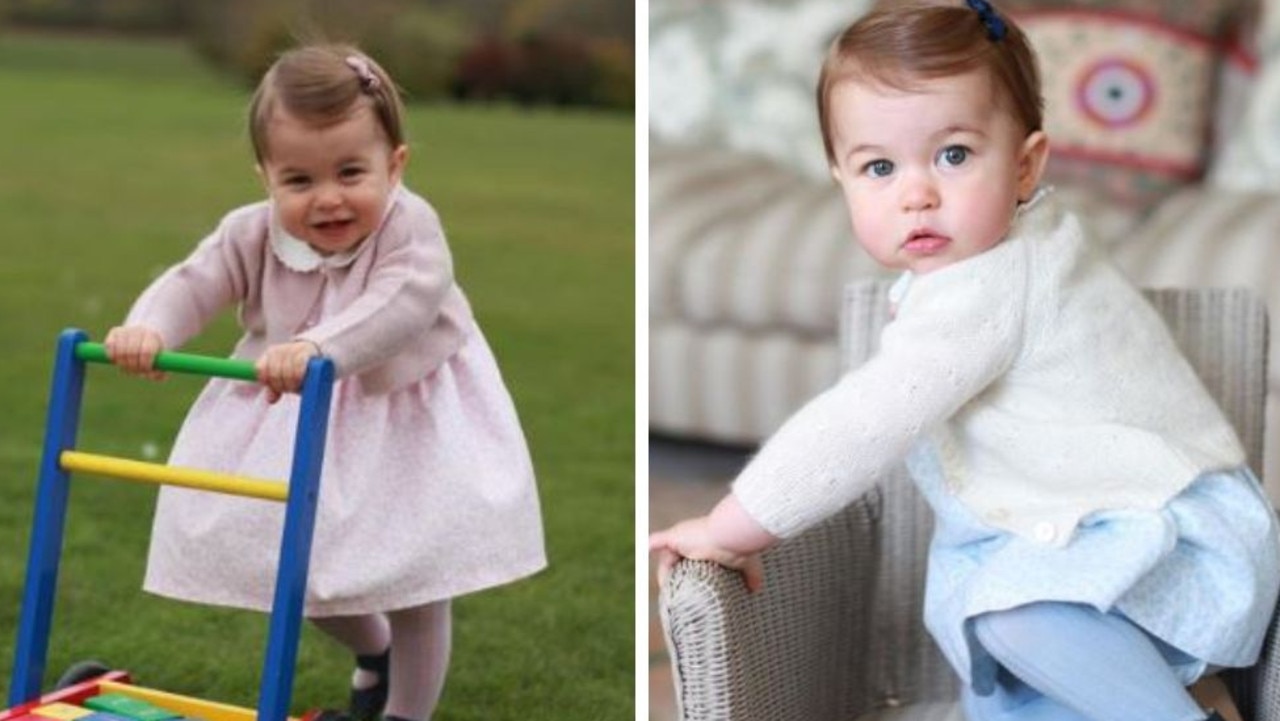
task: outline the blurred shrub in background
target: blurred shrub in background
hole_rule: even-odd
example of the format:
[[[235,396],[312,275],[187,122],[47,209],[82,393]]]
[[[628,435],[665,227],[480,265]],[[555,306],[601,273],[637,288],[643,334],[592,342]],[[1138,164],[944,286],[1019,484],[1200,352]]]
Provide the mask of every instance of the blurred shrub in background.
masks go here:
[[[629,110],[634,107],[634,0],[0,0],[0,23],[6,18],[14,25],[117,32],[185,34],[202,57],[248,84],[255,83],[281,51],[302,41],[323,40],[355,42],[384,65],[413,102],[446,99],[588,106]]]
[[[304,41],[322,40],[354,42],[380,62],[413,100],[439,99],[449,94],[459,57],[473,33],[465,15],[453,8],[409,0],[273,0],[189,0],[193,10],[188,31],[199,53],[249,83],[255,83],[282,50]]]
[[[96,29],[128,33],[169,34],[180,32],[184,25],[183,0],[0,0],[0,12],[9,23],[15,25],[33,25],[70,29]]]
[[[525,105],[539,104],[580,105],[624,109],[634,108],[634,66],[632,46],[617,39],[596,39],[564,34],[532,34],[519,39],[510,40],[491,35],[480,36],[469,46],[458,61],[454,78],[453,93],[458,99],[490,101],[512,100]]]
[[[624,41],[619,38],[605,38],[594,41],[592,50],[595,73],[593,81],[592,104],[604,107],[630,110],[634,110],[634,97],[635,75],[634,71],[635,55],[632,41]]]

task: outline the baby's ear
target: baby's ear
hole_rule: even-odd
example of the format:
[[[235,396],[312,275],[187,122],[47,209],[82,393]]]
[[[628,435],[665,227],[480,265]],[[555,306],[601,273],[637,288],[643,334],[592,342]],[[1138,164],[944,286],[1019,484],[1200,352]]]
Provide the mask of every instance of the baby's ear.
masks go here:
[[[838,183],[842,183],[843,179],[842,174],[838,166],[834,164],[829,166],[830,172],[834,180]]]
[[[407,144],[401,144],[392,151],[390,160],[389,169],[396,183],[402,178],[404,170],[409,159],[409,148]]]
[[[1019,201],[1027,201],[1033,196],[1039,184],[1045,168],[1049,154],[1049,141],[1047,135],[1042,131],[1035,131],[1025,139],[1019,154],[1017,187]]]

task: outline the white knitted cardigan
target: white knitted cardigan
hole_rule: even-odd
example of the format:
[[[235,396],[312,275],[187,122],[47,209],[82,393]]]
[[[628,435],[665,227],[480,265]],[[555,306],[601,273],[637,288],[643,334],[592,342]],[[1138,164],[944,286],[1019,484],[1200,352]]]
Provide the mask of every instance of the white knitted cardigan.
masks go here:
[[[733,491],[749,514],[777,537],[793,536],[852,502],[905,457],[916,439],[927,438],[936,446],[948,488],[988,524],[1049,545],[1065,545],[1082,516],[1100,509],[1158,509],[1204,471],[1240,466],[1245,454],[1232,429],[1177,348],[1158,315],[1116,269],[1087,245],[1078,220],[1047,197],[1022,212],[1004,241],[987,252],[914,279],[882,336],[879,353],[803,407],[767,442],[734,483]]]

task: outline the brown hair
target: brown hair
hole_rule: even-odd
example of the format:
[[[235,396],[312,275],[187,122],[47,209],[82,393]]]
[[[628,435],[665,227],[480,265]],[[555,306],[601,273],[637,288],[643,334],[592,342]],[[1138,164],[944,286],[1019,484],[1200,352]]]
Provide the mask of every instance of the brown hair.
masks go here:
[[[906,4],[893,0],[882,3],[843,31],[832,44],[823,63],[817,87],[817,109],[828,163],[836,165],[830,117],[830,97],[836,84],[850,79],[869,80],[899,90],[912,91],[918,81],[950,76],[981,69],[989,71],[996,102],[1016,116],[1027,134],[1042,129],[1043,107],[1036,57],[1024,33],[1001,12],[1007,31],[1004,37],[993,41],[978,12],[966,6]]]
[[[375,62],[353,46],[342,44],[313,44],[286,51],[265,73],[251,100],[248,115],[249,134],[256,159],[261,162],[268,156],[267,125],[278,108],[302,120],[323,127],[340,122],[348,117],[367,100],[392,149],[405,143],[403,127],[403,106],[398,90],[386,72]]]

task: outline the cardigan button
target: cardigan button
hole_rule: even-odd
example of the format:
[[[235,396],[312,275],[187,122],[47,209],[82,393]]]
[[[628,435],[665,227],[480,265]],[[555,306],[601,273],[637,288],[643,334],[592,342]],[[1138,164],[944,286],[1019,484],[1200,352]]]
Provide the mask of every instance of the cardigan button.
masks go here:
[[[1037,540],[1046,543],[1052,542],[1057,535],[1057,531],[1054,525],[1048,522],[1039,522],[1034,528],[1034,535]]]
[[[993,508],[985,514],[985,518],[989,523],[996,524],[1007,521],[1010,516],[1010,511],[1006,508]]]

